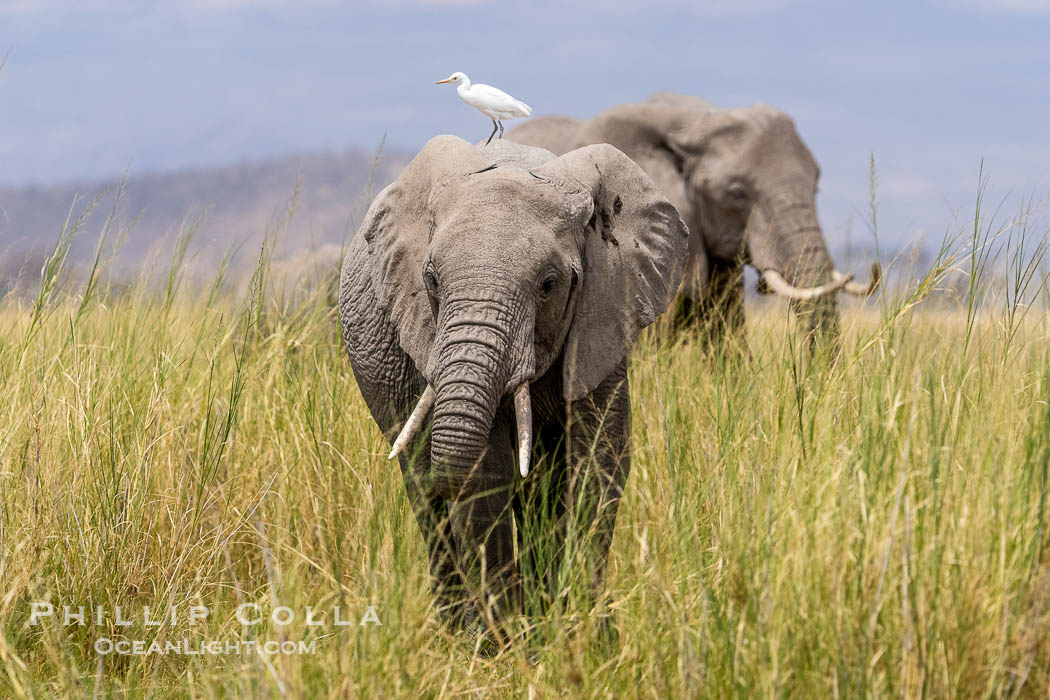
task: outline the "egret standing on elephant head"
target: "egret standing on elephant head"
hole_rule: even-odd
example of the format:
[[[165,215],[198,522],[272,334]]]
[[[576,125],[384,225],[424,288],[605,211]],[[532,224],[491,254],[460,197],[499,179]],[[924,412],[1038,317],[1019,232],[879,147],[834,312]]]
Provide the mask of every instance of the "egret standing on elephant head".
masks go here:
[[[457,84],[457,93],[464,102],[476,108],[493,121],[494,129],[485,142],[488,146],[498,129],[500,139],[503,135],[503,129],[502,120],[520,117],[527,117],[532,113],[532,108],[523,102],[496,88],[485,84],[472,84],[468,76],[461,72],[455,72],[447,78],[436,82],[442,84],[448,83]]]

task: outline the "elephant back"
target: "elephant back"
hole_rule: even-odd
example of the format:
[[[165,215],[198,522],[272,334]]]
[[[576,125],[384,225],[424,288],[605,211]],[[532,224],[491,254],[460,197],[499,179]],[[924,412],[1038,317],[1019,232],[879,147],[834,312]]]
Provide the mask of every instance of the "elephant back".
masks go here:
[[[517,143],[546,149],[558,157],[578,147],[578,136],[586,121],[562,115],[550,115],[531,118],[524,123],[507,132],[507,138]]]
[[[645,102],[649,104],[666,106],[667,107],[705,112],[714,111],[718,109],[715,105],[701,98],[669,91],[660,91],[650,96]]]

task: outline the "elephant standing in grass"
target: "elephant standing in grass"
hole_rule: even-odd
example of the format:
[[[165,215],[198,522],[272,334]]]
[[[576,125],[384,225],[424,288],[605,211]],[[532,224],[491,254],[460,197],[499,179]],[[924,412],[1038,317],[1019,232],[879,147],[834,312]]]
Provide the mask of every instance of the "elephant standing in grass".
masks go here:
[[[493,631],[524,609],[521,558],[528,558],[530,543],[521,541],[522,523],[534,503],[552,509],[555,548],[570,547],[586,564],[592,603],[601,584],[619,501],[630,468],[627,352],[637,333],[666,310],[679,285],[688,232],[676,210],[638,166],[611,145],[593,145],[557,157],[545,150],[499,140],[482,149],[449,135],[432,138],[396,181],[377,195],[347,253],[342,271],[339,306],[344,339],[357,382],[370,410],[399,459],[406,489],[428,549],[432,587],[442,616],[453,625],[485,625]]]
[[[508,139],[562,153],[588,144],[607,143],[617,147],[641,166],[679,211],[691,232],[677,314],[679,321],[698,319],[712,340],[743,330],[743,264],[748,263],[761,272],[760,289],[791,298],[812,337],[838,335],[837,291],[867,296],[878,286],[879,268],[873,265],[871,284],[862,285],[836,270],[830,258],[817,215],[815,200],[820,169],[787,114],[764,105],[738,109],[718,109],[698,98],[670,93],[659,93],[642,102],[616,106],[587,121],[555,115],[535,118],[507,133]]]

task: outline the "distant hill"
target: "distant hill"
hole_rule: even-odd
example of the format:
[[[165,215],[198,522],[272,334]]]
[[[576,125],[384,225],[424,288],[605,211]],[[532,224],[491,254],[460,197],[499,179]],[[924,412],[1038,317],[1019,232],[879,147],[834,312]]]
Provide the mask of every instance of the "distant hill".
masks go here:
[[[233,265],[243,269],[255,263],[263,237],[269,230],[279,227],[274,255],[293,266],[308,260],[331,267],[338,260],[339,244],[354,232],[373,196],[400,173],[413,154],[389,148],[379,153],[358,148],[340,152],[297,154],[275,159],[215,167],[131,175],[126,181],[117,209],[117,224],[109,242],[126,230],[110,269],[116,277],[137,275],[144,262],[151,261],[164,271],[168,264],[180,226],[204,214],[192,242],[187,268],[209,278],[222,256],[231,248],[240,246]],[[72,205],[74,219],[107,189],[78,233],[72,253],[73,264],[82,266],[90,260],[106,217],[112,210],[120,179],[107,182],[77,183],[42,187],[0,188],[0,296],[19,279],[33,289],[43,262],[53,248]],[[869,245],[852,246],[847,232],[845,246],[831,246],[840,269],[853,271],[866,280],[866,267],[875,257]],[[890,276],[912,275],[926,268],[931,260],[928,249],[916,246]],[[292,218],[282,225],[298,187],[296,206]],[[748,273],[748,290],[754,288],[755,275]],[[310,251],[322,251],[320,256],[303,255]]]
[[[333,153],[298,154],[276,159],[218,167],[128,176],[117,209],[119,226],[128,230],[115,258],[114,271],[134,270],[152,251],[163,265],[182,222],[204,214],[192,246],[198,265],[215,262],[232,246],[241,244],[240,263],[253,261],[265,233],[287,215],[289,204],[298,190],[294,214],[278,237],[278,253],[293,256],[299,250],[340,243],[358,224],[373,195],[395,178],[412,156],[387,149],[378,154],[359,149]],[[111,182],[79,183],[44,187],[0,188],[0,277],[9,278],[20,269],[35,277],[46,254],[53,248],[74,201],[73,216],[77,217],[102,193],[110,189],[87,218],[73,248],[73,259],[82,263],[91,256],[106,217],[113,208],[119,179]]]

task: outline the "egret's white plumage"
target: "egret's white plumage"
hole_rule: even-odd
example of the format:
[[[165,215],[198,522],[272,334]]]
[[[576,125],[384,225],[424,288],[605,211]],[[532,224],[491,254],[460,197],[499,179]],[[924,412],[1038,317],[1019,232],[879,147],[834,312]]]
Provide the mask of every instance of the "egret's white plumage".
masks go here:
[[[494,124],[494,129],[485,143],[489,142],[498,129],[501,139],[503,131],[502,120],[520,117],[528,117],[533,110],[529,105],[494,87],[483,84],[472,84],[468,76],[461,72],[455,72],[447,78],[436,83],[438,84],[451,83],[457,85],[457,92],[459,96],[465,103],[474,107],[490,118]]]

